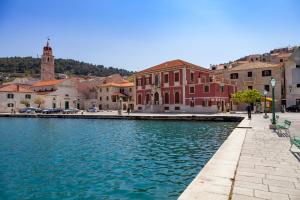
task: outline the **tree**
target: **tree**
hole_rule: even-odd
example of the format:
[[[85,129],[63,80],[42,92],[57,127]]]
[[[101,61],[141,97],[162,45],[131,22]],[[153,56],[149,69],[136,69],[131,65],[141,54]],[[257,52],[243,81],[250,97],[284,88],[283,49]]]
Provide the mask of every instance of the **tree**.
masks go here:
[[[19,102],[27,107],[28,107],[30,106],[30,102],[29,101],[24,99],[25,100],[22,100]]]
[[[41,105],[45,103],[44,99],[43,99],[39,97],[37,97],[34,101],[34,103],[38,105],[38,107],[39,109]]]
[[[238,103],[245,103],[250,104],[258,102],[260,102],[261,98],[261,95],[257,90],[253,89],[249,89],[247,90],[239,91],[232,95],[233,100],[237,102]]]

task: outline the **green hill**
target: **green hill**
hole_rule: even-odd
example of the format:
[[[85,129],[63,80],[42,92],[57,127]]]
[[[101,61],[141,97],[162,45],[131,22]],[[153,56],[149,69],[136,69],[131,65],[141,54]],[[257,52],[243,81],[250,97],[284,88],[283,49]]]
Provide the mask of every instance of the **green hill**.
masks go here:
[[[105,67],[102,65],[95,65],[88,63],[78,61],[71,59],[55,59],[55,73],[62,73],[70,75],[85,76],[89,75],[92,76],[107,76],[118,73],[124,76],[130,75],[134,72],[126,70],[112,67]],[[4,73],[18,76],[27,75],[36,76],[40,74],[40,67],[41,59],[37,58],[29,57],[4,57],[0,59],[0,72]]]

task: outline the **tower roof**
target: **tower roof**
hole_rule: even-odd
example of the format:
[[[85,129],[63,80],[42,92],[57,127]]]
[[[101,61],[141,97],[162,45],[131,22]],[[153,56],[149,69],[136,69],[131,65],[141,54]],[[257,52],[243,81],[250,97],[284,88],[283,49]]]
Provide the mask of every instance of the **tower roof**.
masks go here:
[[[50,41],[49,37],[47,40],[46,47],[45,45],[43,49],[46,50],[52,50],[52,49],[49,44],[49,39]]]

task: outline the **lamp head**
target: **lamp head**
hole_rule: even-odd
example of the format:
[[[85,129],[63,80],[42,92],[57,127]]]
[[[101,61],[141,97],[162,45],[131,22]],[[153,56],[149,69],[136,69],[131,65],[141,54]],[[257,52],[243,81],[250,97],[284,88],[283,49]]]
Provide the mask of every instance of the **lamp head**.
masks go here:
[[[274,87],[275,87],[276,83],[276,79],[275,78],[271,78],[271,86]]]

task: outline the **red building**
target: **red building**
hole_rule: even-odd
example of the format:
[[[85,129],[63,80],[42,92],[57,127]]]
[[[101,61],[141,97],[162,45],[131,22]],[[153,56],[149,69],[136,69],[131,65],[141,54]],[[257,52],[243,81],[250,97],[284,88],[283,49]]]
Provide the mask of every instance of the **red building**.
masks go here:
[[[231,94],[236,91],[236,86],[228,80],[216,80],[209,70],[181,60],[172,60],[141,71],[134,75],[136,96],[135,101],[135,109],[146,112],[203,112],[216,112],[229,110],[232,106],[230,99]]]

